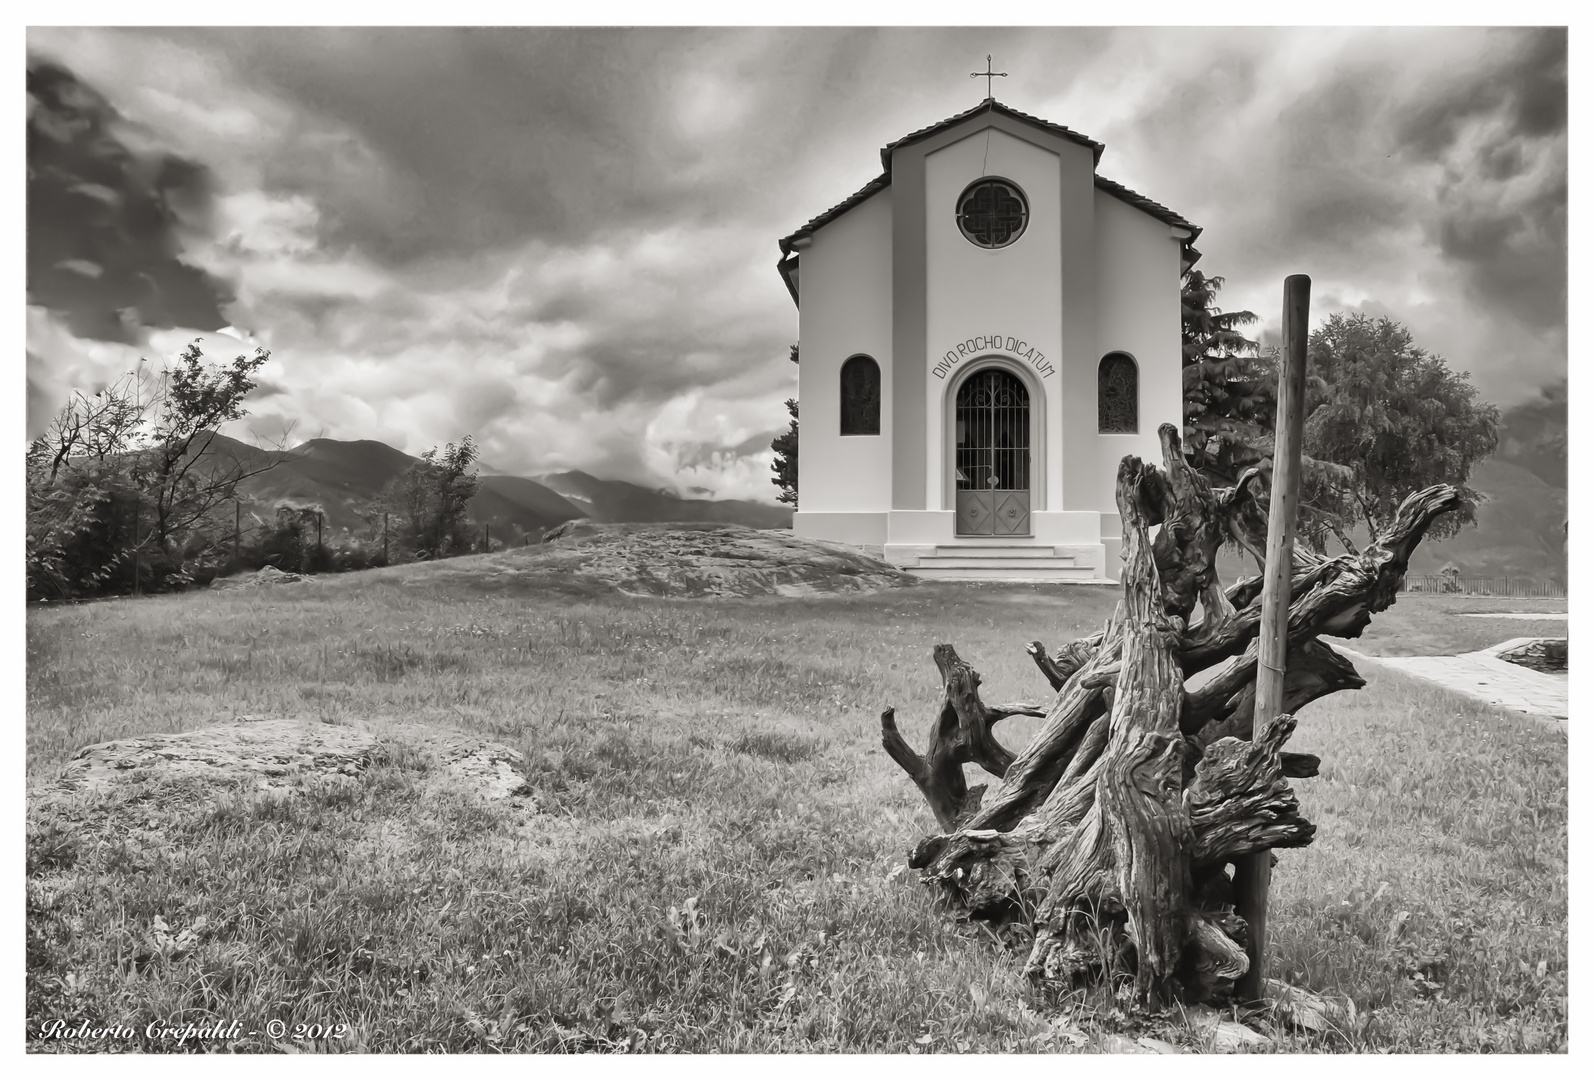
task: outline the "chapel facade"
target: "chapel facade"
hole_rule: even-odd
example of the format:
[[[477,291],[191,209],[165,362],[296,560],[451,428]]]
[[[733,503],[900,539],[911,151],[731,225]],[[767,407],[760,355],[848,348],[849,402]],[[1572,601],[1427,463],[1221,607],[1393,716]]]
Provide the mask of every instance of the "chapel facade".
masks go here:
[[[886,560],[925,576],[1117,579],[1122,531],[1113,496],[1117,464],[1126,453],[1158,461],[1157,426],[1182,423],[1180,277],[1200,256],[1191,245],[1201,231],[1180,215],[1096,173],[1103,144],[990,99],[975,108],[892,142],[881,151],[883,174],[780,241],[779,271],[800,311],[801,484],[793,530],[799,535],[882,549]]]

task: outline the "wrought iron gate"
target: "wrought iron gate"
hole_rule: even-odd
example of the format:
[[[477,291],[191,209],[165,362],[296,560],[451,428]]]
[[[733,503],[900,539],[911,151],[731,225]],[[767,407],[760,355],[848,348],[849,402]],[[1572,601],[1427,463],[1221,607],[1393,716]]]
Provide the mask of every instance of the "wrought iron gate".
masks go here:
[[[1028,535],[1030,531],[1030,507],[1029,394],[1021,379],[999,368],[975,372],[959,389],[956,401],[956,523],[958,535]]]

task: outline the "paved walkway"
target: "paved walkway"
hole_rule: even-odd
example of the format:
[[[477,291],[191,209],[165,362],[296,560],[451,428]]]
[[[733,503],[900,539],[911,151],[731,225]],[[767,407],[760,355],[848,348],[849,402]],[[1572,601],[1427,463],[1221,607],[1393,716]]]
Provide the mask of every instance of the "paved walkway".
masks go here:
[[[1366,661],[1409,673],[1497,707],[1543,717],[1564,724],[1568,718],[1568,676],[1564,673],[1542,673],[1499,659],[1497,652],[1514,647],[1530,639],[1518,638],[1481,651],[1454,656],[1407,657],[1395,656],[1373,656],[1336,645],[1339,650],[1355,660]]]

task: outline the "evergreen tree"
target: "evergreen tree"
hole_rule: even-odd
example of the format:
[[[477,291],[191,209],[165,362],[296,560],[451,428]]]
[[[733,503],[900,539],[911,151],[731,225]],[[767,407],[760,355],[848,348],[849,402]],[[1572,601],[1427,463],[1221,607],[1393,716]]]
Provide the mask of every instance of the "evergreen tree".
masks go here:
[[[1185,453],[1192,466],[1219,485],[1233,485],[1240,472],[1270,453],[1275,409],[1275,370],[1259,356],[1259,345],[1240,331],[1260,320],[1250,311],[1224,312],[1215,305],[1225,279],[1190,270],[1182,284],[1182,344]]]
[[[798,401],[793,398],[786,400],[785,405],[791,418],[789,429],[775,438],[771,445],[776,455],[772,467],[773,477],[771,482],[781,490],[776,500],[796,508],[798,501]],[[790,360],[795,364],[799,362],[799,347],[794,343],[790,348]]]

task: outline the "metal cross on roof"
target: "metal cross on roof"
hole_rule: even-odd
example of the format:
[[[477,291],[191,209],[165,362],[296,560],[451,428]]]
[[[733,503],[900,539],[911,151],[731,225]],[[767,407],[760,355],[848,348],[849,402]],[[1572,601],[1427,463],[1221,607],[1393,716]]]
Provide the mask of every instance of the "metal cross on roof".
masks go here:
[[[981,77],[986,77],[988,82],[987,95],[988,99],[992,97],[991,88],[992,84],[991,80],[995,77],[1007,77],[1007,73],[997,73],[991,70],[992,64],[991,62],[992,58],[989,53],[987,56],[987,71],[982,73],[970,73],[970,77],[976,78]]]

